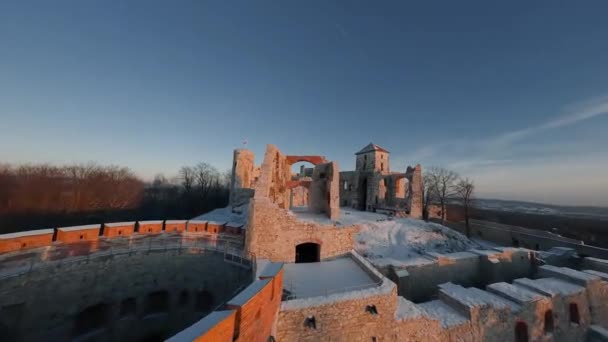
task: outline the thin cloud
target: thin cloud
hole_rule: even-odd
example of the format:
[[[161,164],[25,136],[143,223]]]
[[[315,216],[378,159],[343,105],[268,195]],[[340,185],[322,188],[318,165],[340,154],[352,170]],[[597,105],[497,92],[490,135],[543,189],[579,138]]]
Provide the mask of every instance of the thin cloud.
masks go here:
[[[608,98],[605,97],[600,100],[596,100],[590,103],[578,106],[570,110],[568,114],[554,118],[539,125],[526,128],[505,133],[497,137],[490,139],[489,143],[493,145],[508,145],[538,133],[553,129],[574,125],[580,122],[604,115],[608,114]]]

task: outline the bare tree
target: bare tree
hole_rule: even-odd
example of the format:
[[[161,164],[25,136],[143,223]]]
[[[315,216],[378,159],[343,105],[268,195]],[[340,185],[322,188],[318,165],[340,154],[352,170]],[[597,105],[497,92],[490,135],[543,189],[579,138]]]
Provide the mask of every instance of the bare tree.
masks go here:
[[[195,172],[194,168],[186,166],[184,166],[180,168],[179,173],[179,178],[180,182],[183,187],[186,194],[190,194],[192,192],[195,182]]]
[[[465,220],[466,234],[467,237],[470,237],[470,224],[469,226],[470,209],[472,205],[474,191],[475,187],[473,181],[467,178],[463,179],[460,179],[456,185],[456,197],[462,201],[462,205],[464,209]]]
[[[194,169],[195,173],[195,180],[200,194],[200,198],[204,200],[207,198],[211,189],[218,186],[219,178],[219,173],[217,169],[209,164],[204,162],[203,162],[196,165]]]
[[[446,208],[447,200],[455,194],[455,183],[458,178],[458,174],[456,172],[440,167],[431,167],[427,172],[429,177],[425,180],[430,183],[426,186],[430,189],[430,193],[434,196],[432,199],[436,199],[439,203],[441,207],[441,220],[444,224],[446,217]]]

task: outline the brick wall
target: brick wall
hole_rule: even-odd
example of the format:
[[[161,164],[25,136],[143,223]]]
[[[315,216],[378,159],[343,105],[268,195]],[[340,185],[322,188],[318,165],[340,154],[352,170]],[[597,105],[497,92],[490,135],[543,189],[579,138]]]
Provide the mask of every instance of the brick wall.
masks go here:
[[[219,235],[224,234],[230,235],[239,239],[243,239],[244,231],[241,224],[232,223],[229,229],[226,228],[226,223],[220,222],[195,221],[179,220],[167,220],[163,226],[163,221],[140,221],[138,231],[134,232],[136,222],[114,223],[108,223],[103,225],[103,230],[102,237],[107,238],[122,237],[135,235],[154,234],[162,234],[163,232],[174,233],[181,233],[185,231],[198,233]],[[61,227],[56,229],[49,229],[20,232],[0,235],[0,253],[10,252],[24,250],[52,245],[53,241],[58,241],[64,243],[75,243],[85,241],[99,241],[101,228],[101,224],[91,225],[68,227]]]
[[[0,236],[0,253],[15,251],[22,249],[37,248],[35,247],[47,246],[51,245],[53,240],[53,229],[44,229],[44,230],[7,234]]]
[[[189,221],[187,225],[187,231],[190,232],[203,232],[207,231],[207,221]]]
[[[113,238],[111,237],[128,236],[133,235],[135,228],[135,222],[126,222],[124,223],[112,223],[104,224],[103,235],[106,237]]]
[[[161,221],[141,221],[139,222],[138,223],[138,233],[141,234],[157,234],[162,233],[163,227],[163,222]]]
[[[176,220],[169,220],[165,221],[165,232],[182,232],[186,230],[186,222],[188,221]]]
[[[101,226],[100,224],[92,226],[82,226],[82,228],[76,227],[65,227],[57,229],[57,235],[56,240],[65,243],[72,243],[82,241],[96,241],[99,239],[99,235]]]
[[[283,273],[282,264],[270,264],[268,268],[260,273],[259,279],[250,285],[225,304],[227,310],[214,312],[197,323],[171,338],[167,342],[174,342],[187,340],[216,342],[221,341],[267,342],[269,337],[273,335],[280,306],[283,284]]]

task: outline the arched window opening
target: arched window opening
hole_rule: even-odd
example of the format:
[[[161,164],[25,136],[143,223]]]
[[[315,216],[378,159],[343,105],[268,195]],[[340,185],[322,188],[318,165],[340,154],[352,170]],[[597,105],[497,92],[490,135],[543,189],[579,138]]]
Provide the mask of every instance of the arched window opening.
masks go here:
[[[569,306],[570,322],[576,324],[580,324],[580,317],[579,313],[578,306],[576,303],[570,303]]]
[[[297,263],[301,263],[320,262],[320,245],[315,243],[304,243],[296,246],[296,250],[295,261]]]
[[[528,328],[526,323],[520,321],[516,323],[515,330],[515,341],[518,342],[528,342]]]
[[[545,333],[549,333],[552,332],[554,327],[553,314],[552,310],[547,310],[544,315],[544,329]]]
[[[367,305],[365,311],[373,315],[377,315],[378,313],[377,309],[375,305]]]
[[[308,328],[312,329],[316,329],[316,320],[314,316],[308,316],[305,320],[304,325]]]

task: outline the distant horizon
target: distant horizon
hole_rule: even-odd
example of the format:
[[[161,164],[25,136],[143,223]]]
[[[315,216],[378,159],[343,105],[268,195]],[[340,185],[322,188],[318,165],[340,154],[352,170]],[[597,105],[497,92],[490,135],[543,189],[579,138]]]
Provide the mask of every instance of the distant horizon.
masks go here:
[[[256,163],[260,165],[266,143],[277,145],[286,154],[321,154],[339,163],[341,170],[354,170],[354,153],[371,141],[391,151],[391,169],[404,172],[406,165],[443,166],[475,181],[478,196],[561,205],[608,207],[608,43],[607,2],[563,3],[517,0],[495,4],[480,0],[436,3],[315,1],[290,3],[236,1],[206,2],[187,0],[176,3],[125,1],[81,2],[36,0],[32,3],[10,2],[0,3],[0,38],[4,44],[0,65],[0,114],[3,131],[0,135],[0,161],[18,164],[26,162],[62,164],[94,162],[128,167],[145,180],[157,174],[176,175],[180,167],[205,161],[221,170],[231,169],[233,149],[247,145],[256,155]]]

